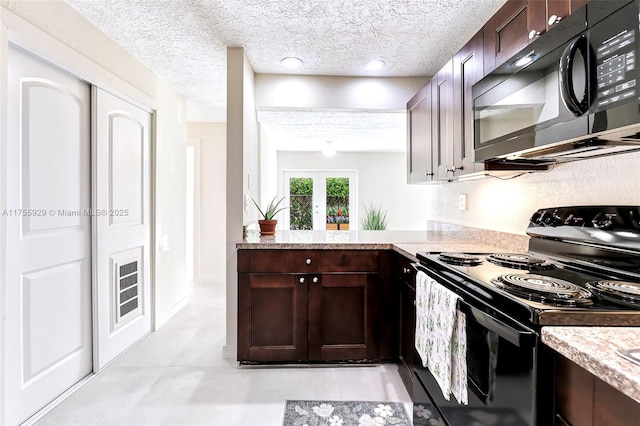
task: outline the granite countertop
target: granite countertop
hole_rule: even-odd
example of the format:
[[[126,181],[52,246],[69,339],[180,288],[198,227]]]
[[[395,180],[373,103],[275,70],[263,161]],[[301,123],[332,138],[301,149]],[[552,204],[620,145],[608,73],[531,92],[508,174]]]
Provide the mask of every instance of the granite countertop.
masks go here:
[[[414,259],[417,252],[440,252],[444,251],[467,252],[498,252],[513,251],[522,252],[527,250],[528,237],[517,235],[479,229],[459,227],[455,228],[409,231],[369,231],[359,230],[337,231],[294,231],[278,230],[274,236],[262,236],[256,231],[249,231],[243,242],[235,244],[237,249],[348,249],[353,250],[376,249],[391,249]]]
[[[558,327],[550,326],[542,328],[542,342],[596,376],[636,401],[640,403],[640,366],[615,354],[616,349],[630,349],[640,347],[640,327]]]

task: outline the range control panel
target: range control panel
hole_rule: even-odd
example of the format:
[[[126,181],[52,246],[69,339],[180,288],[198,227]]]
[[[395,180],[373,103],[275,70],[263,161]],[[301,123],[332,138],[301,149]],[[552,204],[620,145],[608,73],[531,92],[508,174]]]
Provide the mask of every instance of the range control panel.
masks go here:
[[[562,227],[593,228],[603,230],[625,230],[630,231],[636,234],[640,237],[640,207],[634,206],[586,206],[582,207],[565,207],[542,209],[535,212],[530,219],[530,228],[541,227]]]

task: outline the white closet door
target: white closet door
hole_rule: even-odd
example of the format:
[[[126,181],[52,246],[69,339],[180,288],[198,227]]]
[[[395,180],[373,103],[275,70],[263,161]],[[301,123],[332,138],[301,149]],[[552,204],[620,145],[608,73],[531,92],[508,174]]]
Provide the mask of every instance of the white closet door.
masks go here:
[[[7,210],[2,212],[6,221],[6,296],[4,300],[6,316],[5,369],[5,403],[7,424],[20,423],[92,371],[91,265],[90,168],[90,89],[86,83],[11,46],[8,53],[8,136],[6,164],[7,176],[6,184]]]
[[[151,331],[152,321],[151,303],[150,232],[150,170],[151,114],[101,89],[94,88],[93,120],[95,140],[94,152],[95,212],[94,268],[95,290],[97,297],[97,369],[102,368]]]

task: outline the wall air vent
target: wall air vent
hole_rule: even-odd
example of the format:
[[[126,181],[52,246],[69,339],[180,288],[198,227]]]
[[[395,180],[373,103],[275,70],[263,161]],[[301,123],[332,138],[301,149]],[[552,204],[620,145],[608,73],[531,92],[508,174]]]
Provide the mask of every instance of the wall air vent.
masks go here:
[[[136,261],[118,266],[118,280],[117,303],[118,320],[122,319],[130,313],[139,307],[139,280],[138,261]]]

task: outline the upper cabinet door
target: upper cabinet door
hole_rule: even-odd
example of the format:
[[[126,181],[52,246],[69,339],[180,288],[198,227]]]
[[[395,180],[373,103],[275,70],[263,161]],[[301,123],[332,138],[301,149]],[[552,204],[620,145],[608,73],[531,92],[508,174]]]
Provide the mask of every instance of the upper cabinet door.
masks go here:
[[[475,172],[482,169],[482,164],[474,162],[474,136],[473,109],[472,86],[484,76],[483,51],[483,31],[481,30],[455,55],[453,63],[454,67],[454,110],[453,143],[454,177]]]
[[[407,179],[408,183],[422,183],[432,181],[434,176],[433,167],[433,160],[431,146],[432,120],[432,96],[431,81],[428,81],[407,104]]]
[[[572,7],[574,2],[570,0],[547,0],[546,26],[547,30],[551,28],[568,16],[572,13]]]
[[[573,13],[588,3],[589,3],[590,0],[571,0],[570,3],[570,13]]]
[[[432,151],[435,163],[435,170],[437,179],[444,180],[452,178],[454,170],[453,151],[453,116],[454,112],[453,105],[453,60],[449,60],[445,65],[436,75],[432,80],[432,111],[433,115],[432,144]]]
[[[529,9],[527,0],[509,0],[487,23],[484,27],[485,74],[487,74],[519,51],[528,44],[528,17]],[[539,2],[545,5],[545,1]]]

